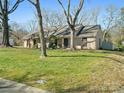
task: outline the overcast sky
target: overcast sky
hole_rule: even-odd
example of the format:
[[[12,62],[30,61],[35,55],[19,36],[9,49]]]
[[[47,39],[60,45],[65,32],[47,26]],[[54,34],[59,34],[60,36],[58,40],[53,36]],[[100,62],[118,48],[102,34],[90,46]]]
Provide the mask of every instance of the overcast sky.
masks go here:
[[[34,10],[33,6],[29,3],[25,1],[26,2],[24,2],[21,4],[20,5],[14,13],[10,15],[10,22],[14,22],[21,23],[21,24],[25,23],[30,20],[34,18]],[[124,7],[124,0],[85,0],[85,2],[84,7],[90,9],[88,8],[93,8],[97,7],[101,9],[101,11],[104,11],[105,8],[110,5],[114,5],[119,8]],[[57,0],[40,0],[41,2],[41,8],[43,8],[47,10],[55,10],[61,12],[61,8],[58,3]],[[73,6],[77,4],[79,0],[71,0],[72,2],[72,6]],[[67,6],[67,0],[62,0],[65,6],[66,4]]]

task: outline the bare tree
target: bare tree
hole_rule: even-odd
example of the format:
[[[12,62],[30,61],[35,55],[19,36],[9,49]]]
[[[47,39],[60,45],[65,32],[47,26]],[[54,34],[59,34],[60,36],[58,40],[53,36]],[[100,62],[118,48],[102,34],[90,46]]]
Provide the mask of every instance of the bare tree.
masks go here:
[[[46,51],[46,44],[44,35],[43,22],[42,14],[40,6],[40,1],[38,0],[28,0],[33,6],[34,4],[35,9],[36,8],[38,20],[38,26],[39,30],[38,28],[39,32],[40,39],[41,51],[41,57],[46,57],[47,56]]]
[[[92,9],[91,11],[91,15],[90,22],[91,20],[93,25],[97,25],[98,24],[98,20],[100,12],[100,8],[97,7],[97,8]]]
[[[123,47],[122,43],[124,39],[124,8],[121,8],[120,10],[119,8],[118,15],[119,16],[117,22],[116,20],[117,24],[116,28],[113,28],[112,33],[111,31],[112,37],[112,39],[113,43],[117,45],[119,49],[120,46],[120,49],[122,45]]]
[[[104,28],[103,40],[107,39],[107,36],[109,36],[109,34],[112,28],[117,26],[117,22],[119,21],[117,21],[119,17],[118,12],[115,6],[112,5],[110,6],[106,9],[106,15],[104,17],[103,22],[104,26],[105,30]]]
[[[8,15],[9,15],[15,11],[21,2],[25,1],[23,0],[16,0],[15,4],[13,4],[11,8],[10,6],[12,5],[9,3],[14,2],[10,0],[0,0],[0,18],[2,26],[3,34],[3,43],[2,41],[3,46],[7,46],[5,47],[11,46],[9,42],[9,27],[8,22],[9,20]]]
[[[18,46],[21,45],[22,45],[23,40],[22,40],[25,35],[29,33],[27,31],[21,24],[15,23],[17,22],[12,22],[10,25],[10,31],[11,29],[10,34],[12,39],[13,37],[14,41],[14,45]]]
[[[56,11],[48,10],[43,10],[43,14],[44,24],[45,27],[50,27],[48,28],[54,27],[58,27],[62,26],[66,24],[65,20],[65,16],[62,14]]]
[[[60,30],[60,28],[64,27],[67,23],[66,20],[65,16],[63,16],[65,15],[61,13],[56,11],[50,10],[45,10],[44,8],[42,14],[43,12],[43,23],[44,27],[47,31],[46,37],[47,36],[49,39],[50,35],[53,35],[49,33],[51,33],[51,31],[55,31],[56,32]]]
[[[70,38],[71,36],[71,41],[70,46],[71,50],[74,50],[75,49],[74,46],[75,33],[76,29],[75,30],[76,22],[81,11],[84,3],[84,0],[80,0],[78,8],[77,8],[75,13],[72,17],[71,10],[71,0],[68,0],[68,5],[67,12],[62,2],[62,0],[58,0],[58,1],[62,8],[66,17],[68,25],[71,30],[71,34]]]
[[[36,18],[30,20],[25,24],[25,28],[26,28],[28,32],[33,32],[37,30],[37,20],[34,19]]]
[[[79,17],[77,23],[77,24],[90,25],[88,24],[92,21],[88,19],[90,19],[90,18],[88,10],[83,9],[83,11]]]
[[[90,25],[97,25],[98,24],[98,20],[100,12],[99,8],[96,8],[92,9],[83,9],[83,13],[82,11],[81,14],[80,14],[78,19],[77,24]],[[75,11],[75,10],[74,9],[74,11]]]

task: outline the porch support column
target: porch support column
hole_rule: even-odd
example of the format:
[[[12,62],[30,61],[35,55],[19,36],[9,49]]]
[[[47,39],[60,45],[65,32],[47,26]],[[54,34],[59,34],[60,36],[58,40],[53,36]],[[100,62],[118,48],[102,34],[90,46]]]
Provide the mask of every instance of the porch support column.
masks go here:
[[[26,40],[24,40],[24,46],[23,44],[24,48],[25,48],[29,47],[26,45],[28,45],[28,41]]]
[[[62,38],[62,47],[64,50],[64,38]]]

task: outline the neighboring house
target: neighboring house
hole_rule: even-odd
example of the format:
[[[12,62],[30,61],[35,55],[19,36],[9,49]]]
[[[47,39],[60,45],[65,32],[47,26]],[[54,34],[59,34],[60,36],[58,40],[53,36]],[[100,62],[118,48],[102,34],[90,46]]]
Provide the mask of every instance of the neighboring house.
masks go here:
[[[99,25],[89,26],[77,25],[76,28],[74,43],[75,48],[78,49],[100,49],[102,44],[102,35],[101,26]],[[51,30],[48,34],[48,30],[43,31],[45,32],[46,46],[47,44],[47,48],[49,44],[50,43],[48,37],[52,36],[50,35],[57,37],[56,43],[58,48],[70,48],[70,30],[68,26],[64,26],[64,27],[59,28],[57,31],[53,29],[54,30]],[[40,45],[39,41],[40,43],[39,39],[38,32],[33,32],[29,34],[23,38],[24,40],[24,46],[25,48],[29,48],[38,47]]]
[[[115,48],[114,44],[110,41],[108,41],[104,40],[102,43],[102,47],[101,48],[105,50],[114,50]]]

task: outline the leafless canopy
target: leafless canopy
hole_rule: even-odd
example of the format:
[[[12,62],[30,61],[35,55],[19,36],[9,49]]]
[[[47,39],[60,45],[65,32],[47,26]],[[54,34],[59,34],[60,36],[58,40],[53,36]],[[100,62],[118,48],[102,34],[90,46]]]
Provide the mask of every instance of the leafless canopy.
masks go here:
[[[106,39],[106,37],[110,32],[112,28],[117,27],[118,22],[117,24],[119,18],[118,11],[118,10],[115,6],[111,5],[107,7],[109,8],[106,9],[106,16],[104,16],[103,20],[103,24],[105,29],[104,32],[103,39]]]
[[[78,17],[79,14],[83,6],[84,2],[84,0],[80,0],[78,8],[77,8],[74,16],[73,18],[70,12],[71,10],[70,11],[71,5],[71,0],[68,0],[68,8],[66,12],[66,8],[65,10],[64,6],[62,2],[62,0],[58,0],[58,1],[62,8],[66,17],[68,23],[71,27],[73,25],[74,26]]]
[[[15,4],[13,5],[11,9],[9,9],[9,3],[8,5],[9,1],[7,0],[0,0],[0,18],[3,19],[2,16],[6,11],[8,14],[9,14],[15,11],[21,2],[25,1],[23,0],[16,0]]]

